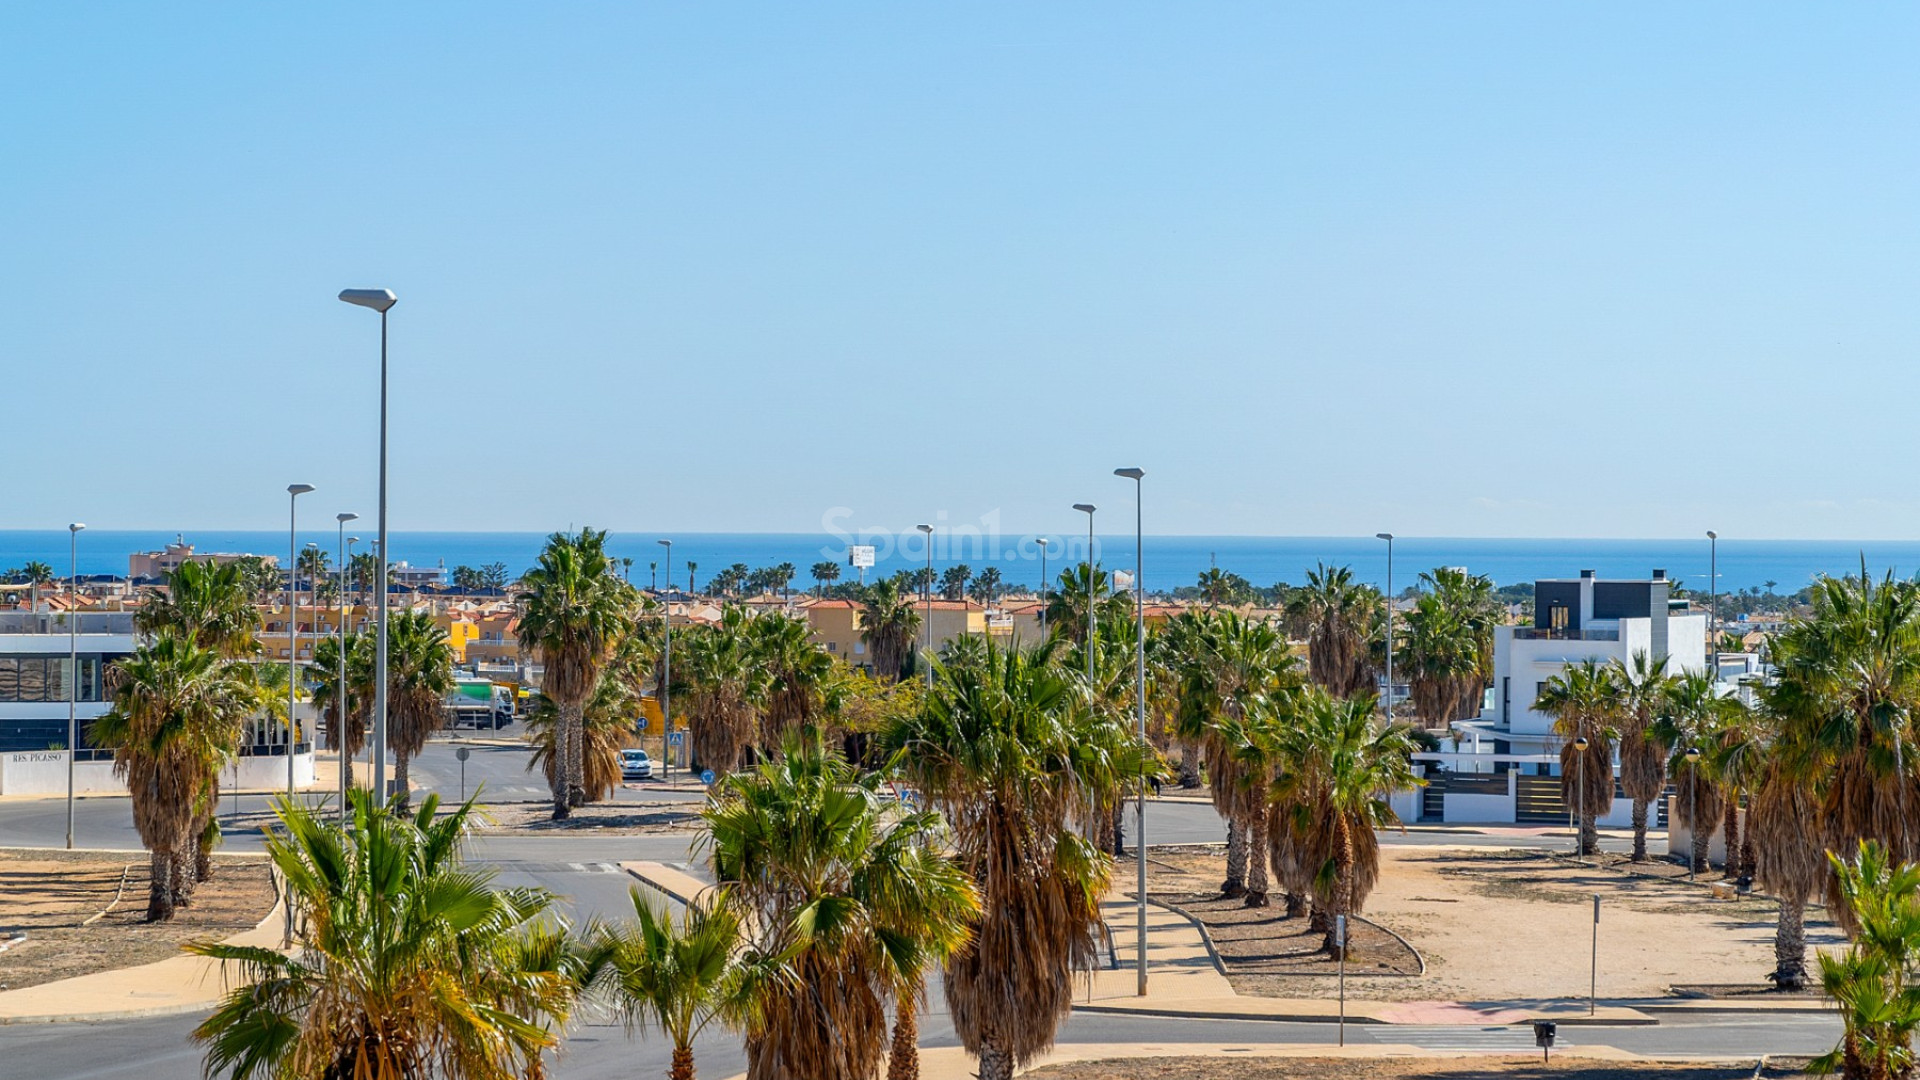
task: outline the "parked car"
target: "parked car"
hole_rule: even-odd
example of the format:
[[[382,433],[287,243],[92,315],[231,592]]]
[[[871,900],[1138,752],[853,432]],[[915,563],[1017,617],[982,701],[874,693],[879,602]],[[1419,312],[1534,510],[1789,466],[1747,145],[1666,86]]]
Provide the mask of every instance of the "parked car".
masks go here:
[[[648,754],[643,749],[623,749],[622,754],[623,780],[652,780],[652,764]]]

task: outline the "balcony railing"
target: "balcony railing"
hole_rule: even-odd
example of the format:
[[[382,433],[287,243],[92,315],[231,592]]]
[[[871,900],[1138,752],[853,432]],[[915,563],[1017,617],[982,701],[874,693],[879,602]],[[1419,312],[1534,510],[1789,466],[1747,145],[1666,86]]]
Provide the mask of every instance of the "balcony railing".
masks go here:
[[[1514,636],[1516,640],[1616,641],[1620,640],[1620,635],[1617,629],[1554,630],[1547,628],[1524,627],[1516,629]]]
[[[34,612],[0,612],[0,634],[56,634],[65,635],[70,633],[128,635],[134,634],[134,612],[90,612],[68,613]]]

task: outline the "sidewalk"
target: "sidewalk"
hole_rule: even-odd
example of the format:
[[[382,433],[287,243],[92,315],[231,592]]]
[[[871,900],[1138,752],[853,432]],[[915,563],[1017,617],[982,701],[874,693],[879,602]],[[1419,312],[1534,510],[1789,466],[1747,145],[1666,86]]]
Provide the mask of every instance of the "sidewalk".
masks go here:
[[[237,965],[195,955],[184,954],[141,966],[104,971],[17,990],[0,991],[0,1025],[120,1020],[195,1012],[211,1008],[245,980]],[[227,939],[225,943],[276,949],[284,948],[287,932],[284,891],[279,901],[254,929]]]

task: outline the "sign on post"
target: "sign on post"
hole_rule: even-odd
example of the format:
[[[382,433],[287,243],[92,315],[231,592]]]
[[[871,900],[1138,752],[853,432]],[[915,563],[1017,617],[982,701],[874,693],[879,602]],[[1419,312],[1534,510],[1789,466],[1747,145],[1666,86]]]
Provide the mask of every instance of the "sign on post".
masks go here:
[[[869,545],[852,545],[850,549],[849,563],[852,567],[863,570],[875,566],[875,546]]]
[[[1344,999],[1344,976],[1346,957],[1348,946],[1348,920],[1346,915],[1335,915],[1335,938],[1339,959],[1339,1024],[1338,1045],[1344,1046],[1344,1022],[1345,1018]]]
[[[716,777],[714,772],[710,769],[704,769],[701,774],[702,783],[711,786],[714,782]]]

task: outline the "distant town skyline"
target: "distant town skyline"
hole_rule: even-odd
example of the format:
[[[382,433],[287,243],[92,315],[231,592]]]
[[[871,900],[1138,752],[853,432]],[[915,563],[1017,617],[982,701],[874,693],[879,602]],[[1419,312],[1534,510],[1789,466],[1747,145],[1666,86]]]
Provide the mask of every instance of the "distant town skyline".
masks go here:
[[[1154,534],[1684,537],[1697,534],[1873,540],[1920,536],[1920,486],[1911,481],[1920,163],[1914,8],[1889,5],[1334,6],[883,5],[556,8],[467,6],[183,9],[137,5],[27,6],[8,13],[0,205],[6,205],[0,337],[17,435],[0,528],[284,528],[287,482],[313,483],[303,518],[373,512],[377,317],[333,300],[343,286],[393,288],[393,528],[411,530],[815,531],[840,506],[856,527],[999,518],[1009,531],[1073,532],[1076,500],[1100,504],[1103,533],[1131,521],[1132,489],[1112,468],[1145,467],[1146,531]]]

